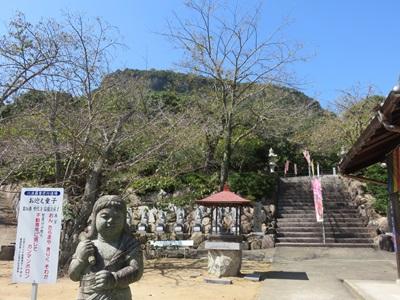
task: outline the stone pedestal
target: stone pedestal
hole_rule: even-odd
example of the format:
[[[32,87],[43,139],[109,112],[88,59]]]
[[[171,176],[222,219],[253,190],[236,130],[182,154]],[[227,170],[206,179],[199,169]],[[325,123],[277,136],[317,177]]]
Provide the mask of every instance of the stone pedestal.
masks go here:
[[[241,264],[242,260],[242,252],[241,243],[233,242],[211,241],[207,241],[204,248],[208,250],[208,273],[219,277],[238,276],[240,273]]]
[[[163,224],[158,224],[156,227],[156,233],[161,234],[159,233],[163,233],[165,232],[165,228]]]
[[[202,232],[202,228],[201,224],[195,224],[193,227],[192,231],[195,232]]]
[[[183,231],[184,227],[182,224],[176,224],[174,228],[174,232],[178,234],[182,234],[184,230]]]
[[[139,224],[137,230],[138,233],[146,233],[147,231],[147,225],[143,224]]]

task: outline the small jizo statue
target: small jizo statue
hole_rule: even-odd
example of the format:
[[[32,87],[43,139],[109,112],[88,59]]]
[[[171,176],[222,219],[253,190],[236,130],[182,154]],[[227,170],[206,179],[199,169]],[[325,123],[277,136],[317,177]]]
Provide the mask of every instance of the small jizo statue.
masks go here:
[[[128,225],[126,222],[127,206],[119,196],[107,195],[99,198],[94,205],[91,216],[92,225],[86,239],[79,243],[69,268],[69,276],[74,281],[80,281],[78,300],[127,300],[132,298],[129,284],[139,280],[143,273],[143,258],[140,243],[130,235]]]

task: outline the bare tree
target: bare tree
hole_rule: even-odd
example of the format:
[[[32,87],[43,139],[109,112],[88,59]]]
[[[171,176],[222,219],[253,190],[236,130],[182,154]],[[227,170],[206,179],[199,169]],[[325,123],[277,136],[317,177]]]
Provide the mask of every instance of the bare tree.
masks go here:
[[[169,31],[166,35],[186,53],[186,59],[182,62],[182,66],[191,72],[212,79],[213,83],[213,99],[218,103],[222,130],[222,139],[224,144],[223,159],[221,164],[220,183],[221,190],[227,179],[229,167],[234,144],[233,133],[239,124],[237,117],[238,112],[246,108],[266,87],[265,83],[287,83],[290,79],[289,73],[284,70],[286,66],[298,60],[297,54],[298,46],[292,46],[278,36],[283,28],[279,28],[267,37],[261,37],[259,31],[258,20],[260,16],[260,8],[256,7],[251,14],[239,13],[240,8],[236,7],[233,9],[224,5],[218,1],[206,0],[192,1],[185,2],[191,13],[191,18],[183,20],[176,13],[174,21],[169,23]],[[256,128],[259,121],[255,115],[253,124],[250,129],[239,136],[239,140]]]
[[[0,107],[6,103],[11,101],[12,96],[24,89],[34,85],[35,79],[42,75],[58,62],[60,47],[60,29],[59,24],[51,20],[46,21],[42,21],[35,25],[28,22],[23,13],[18,13],[10,22],[8,26],[8,32],[0,38]]]

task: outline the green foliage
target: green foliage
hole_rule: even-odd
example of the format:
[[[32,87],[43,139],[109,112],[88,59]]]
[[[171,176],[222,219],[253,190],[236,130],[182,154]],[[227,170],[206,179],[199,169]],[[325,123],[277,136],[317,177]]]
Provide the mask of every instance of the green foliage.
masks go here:
[[[206,196],[217,190],[218,184],[218,173],[209,174],[199,173],[190,173],[180,176],[180,179],[182,186],[187,187],[191,192],[193,198],[198,199]]]
[[[267,174],[259,172],[244,172],[242,173],[232,173],[229,178],[229,183],[231,190],[235,192],[240,194],[250,200],[260,200],[264,196],[270,195],[273,191],[276,183],[276,177],[272,174]]]
[[[156,176],[152,177],[146,177],[140,178],[136,180],[131,184],[131,188],[133,188],[138,195],[144,195],[148,193],[160,191],[162,189],[169,193],[173,192],[180,186],[180,182],[176,180],[176,179],[172,177],[160,176]]]
[[[383,215],[387,215],[388,201],[389,197],[387,189],[385,186],[369,183],[367,185],[367,192],[372,194],[376,200],[373,205],[373,206],[377,212]],[[383,167],[379,164],[375,164],[365,169],[362,176],[384,182],[387,182],[387,169]]]
[[[243,139],[238,143],[232,156],[231,166],[234,170],[243,171],[254,171],[262,169],[266,166],[268,150],[265,140],[262,139],[256,136],[250,136],[249,138]]]
[[[53,157],[47,158],[36,158],[31,160],[20,168],[18,172],[14,174],[13,179],[17,181],[28,181],[33,180],[39,183],[44,183],[53,182],[55,178],[55,161]]]

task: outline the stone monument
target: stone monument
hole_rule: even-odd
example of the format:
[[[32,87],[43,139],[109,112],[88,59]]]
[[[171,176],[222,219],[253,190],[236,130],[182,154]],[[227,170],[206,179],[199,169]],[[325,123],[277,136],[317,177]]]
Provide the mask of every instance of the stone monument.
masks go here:
[[[230,232],[233,234],[238,235],[240,230],[239,226],[237,225],[235,221],[238,217],[238,208],[236,207],[232,207],[230,212],[231,214],[232,222],[230,226]]]
[[[176,211],[176,223],[174,227],[174,232],[177,233],[183,233],[184,231],[184,210],[181,208],[177,208]]]
[[[201,208],[199,206],[195,211],[194,223],[193,230],[191,231],[196,232],[202,232],[202,223],[203,213]]]
[[[166,228],[165,229],[166,220],[166,216],[164,211],[162,210],[161,209],[158,213],[158,222],[156,228],[156,232],[159,233],[164,233]]]
[[[148,221],[149,223],[148,213],[146,208],[144,208],[141,212],[141,219],[139,225],[138,223],[138,227],[137,231],[140,233],[146,233],[148,228]]]
[[[94,205],[90,219],[92,225],[90,231],[86,234],[86,238],[81,241],[78,245],[69,267],[69,277],[74,281],[80,281],[78,296],[77,300],[128,300],[132,299],[131,292],[129,284],[139,280],[143,273],[143,257],[140,243],[131,236],[126,222],[127,206],[119,196],[107,195],[99,198]]]

